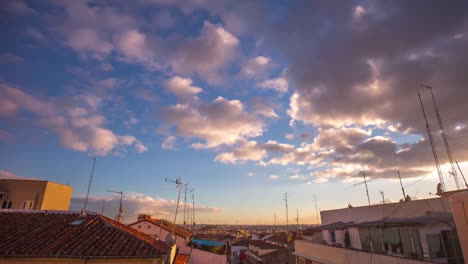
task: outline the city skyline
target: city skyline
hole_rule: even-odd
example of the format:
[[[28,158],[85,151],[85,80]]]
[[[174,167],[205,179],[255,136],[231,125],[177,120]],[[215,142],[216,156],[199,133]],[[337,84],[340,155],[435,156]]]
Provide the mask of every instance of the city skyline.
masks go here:
[[[454,158],[468,175],[468,109],[467,105],[468,31],[467,2],[455,1],[451,5],[437,1],[401,1],[383,2],[361,1],[239,1],[162,1],[97,1],[6,1],[0,7],[0,27],[4,40],[0,46],[0,172],[69,184],[73,189],[71,210],[80,210],[86,193],[93,157],[97,157],[89,208],[113,217],[117,212],[117,199],[108,190],[124,191],[125,223],[134,222],[139,212],[172,220],[177,193],[175,185],[164,180],[179,178],[195,191],[196,223],[238,224],[273,224],[275,214],[278,224],[286,224],[283,193],[289,193],[289,225],[295,224],[296,208],[304,224],[316,223],[315,197],[320,210],[368,205],[362,174],[366,173],[371,204],[380,203],[382,190],[388,203],[403,198],[397,171],[401,174],[406,193],[414,198],[433,198],[439,181],[418,97],[420,92],[432,131],[447,191],[456,189],[429,90],[420,85],[431,85]]]

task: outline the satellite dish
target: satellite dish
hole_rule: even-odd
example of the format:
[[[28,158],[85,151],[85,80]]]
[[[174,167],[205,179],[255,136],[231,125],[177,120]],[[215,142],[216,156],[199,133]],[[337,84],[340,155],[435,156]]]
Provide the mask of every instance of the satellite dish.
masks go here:
[[[171,246],[175,244],[176,240],[176,238],[174,234],[170,233],[166,236],[165,240],[166,244],[170,245]]]

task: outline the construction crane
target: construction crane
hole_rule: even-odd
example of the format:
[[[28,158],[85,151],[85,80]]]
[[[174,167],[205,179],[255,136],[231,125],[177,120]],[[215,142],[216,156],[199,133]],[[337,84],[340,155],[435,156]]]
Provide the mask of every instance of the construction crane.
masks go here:
[[[114,193],[119,195],[120,197],[119,205],[119,209],[118,213],[115,217],[115,220],[118,222],[122,222],[123,220],[123,215],[124,209],[122,203],[123,193],[122,191],[106,190],[108,192]]]
[[[457,171],[456,170],[452,153],[450,146],[448,142],[447,136],[443,125],[441,116],[440,116],[439,112],[431,86],[423,85],[420,86],[426,88],[430,91],[437,118],[439,126],[442,136],[443,140],[446,150],[448,158],[451,168],[451,172],[448,173],[453,176],[457,189],[461,189],[461,185],[457,175]]]
[[[420,103],[424,118],[427,132],[431,147],[433,155],[437,170],[439,178],[440,190],[440,192],[445,192],[445,184],[443,178],[439,160],[436,150],[435,145],[434,139],[429,125],[424,107],[422,101],[420,92],[418,90],[418,95]]]

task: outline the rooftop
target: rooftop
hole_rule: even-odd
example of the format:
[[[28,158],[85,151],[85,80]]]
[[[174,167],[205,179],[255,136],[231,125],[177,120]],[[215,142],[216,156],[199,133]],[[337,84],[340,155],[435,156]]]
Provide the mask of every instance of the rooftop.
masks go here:
[[[132,226],[146,221],[151,223],[170,232],[172,232],[174,226],[172,222],[165,219],[156,219],[146,215],[145,215],[138,217],[138,221],[130,224],[127,226]],[[175,234],[184,238],[185,238],[189,236],[191,232],[181,227],[176,225],[175,228]]]
[[[170,249],[166,244],[134,229],[99,214],[89,214],[82,216],[79,212],[61,211],[10,210],[0,210],[0,257],[44,257],[67,258],[150,258],[166,256]]]

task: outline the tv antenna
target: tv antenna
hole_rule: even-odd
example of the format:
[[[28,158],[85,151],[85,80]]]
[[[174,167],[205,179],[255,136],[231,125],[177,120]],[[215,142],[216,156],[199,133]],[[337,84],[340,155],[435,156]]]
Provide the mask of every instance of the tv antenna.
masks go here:
[[[283,200],[285,201],[286,215],[286,222],[287,234],[289,231],[288,216],[288,196],[289,198],[288,192],[285,192],[283,195]]]
[[[181,192],[183,185],[179,177],[176,180],[165,178],[165,182],[169,182],[174,183],[176,184],[176,188],[178,188],[178,196],[174,218],[173,226],[172,231],[171,238],[166,238],[166,241],[170,241],[170,245],[171,244],[175,243],[176,239],[175,232],[176,222],[178,211],[180,199]]]
[[[402,182],[401,177],[399,169],[397,172],[398,172],[399,179],[401,187],[403,194],[403,201],[405,201],[407,199],[406,196],[404,188]]]
[[[317,225],[321,224],[319,222],[319,214],[318,210],[317,201],[316,195],[312,196],[314,197],[315,208],[316,214],[316,219]]]
[[[191,217],[192,223],[191,222],[192,227],[192,232],[195,232],[196,225],[195,216],[195,189],[191,189],[190,192],[191,192],[192,202],[192,219]]]
[[[435,99],[433,92],[433,90],[431,86],[423,85],[419,85],[422,87],[429,89],[432,99],[436,114],[439,126],[442,136],[444,144],[447,154],[450,165],[452,170],[448,173],[453,176],[457,189],[460,189],[461,187],[457,174],[457,173],[454,162],[453,156],[447,137],[438,108]]]
[[[123,191],[105,190],[108,192],[114,193],[119,195],[120,196],[119,203],[119,209],[118,213],[115,217],[115,220],[118,222],[122,222],[123,220],[123,215],[124,211],[122,203],[123,193]]]
[[[425,122],[426,128],[432,151],[434,159],[438,173],[440,185],[441,192],[445,192],[445,184],[443,178],[439,160],[437,153],[433,136],[429,125],[424,107],[419,90],[418,91],[418,95]],[[427,88],[428,87],[422,86],[423,87]]]
[[[368,189],[366,178],[365,174],[366,173],[362,172],[363,177],[366,190],[367,197],[369,206],[371,205],[369,194]]]

